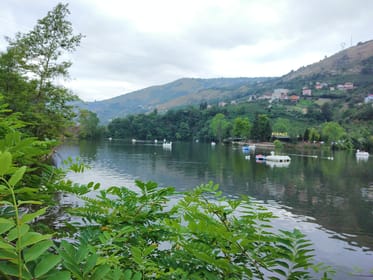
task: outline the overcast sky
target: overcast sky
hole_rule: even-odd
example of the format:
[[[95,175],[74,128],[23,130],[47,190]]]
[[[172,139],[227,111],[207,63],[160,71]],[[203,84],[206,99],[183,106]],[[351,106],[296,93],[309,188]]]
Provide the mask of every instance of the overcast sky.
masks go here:
[[[72,22],[75,33],[81,33],[86,36],[78,49],[71,57],[73,65],[70,69],[71,80],[65,84],[84,101],[102,100],[154,85],[164,84],[183,77],[207,78],[220,77],[242,77],[281,76],[291,71],[318,61],[352,45],[373,39],[373,0],[186,0],[131,0],[72,0],[68,1],[42,0],[0,0],[0,51],[4,51],[7,46],[4,36],[14,37],[16,32],[28,33],[35,25],[37,20],[45,16],[58,2],[69,3],[70,15],[68,19]]]

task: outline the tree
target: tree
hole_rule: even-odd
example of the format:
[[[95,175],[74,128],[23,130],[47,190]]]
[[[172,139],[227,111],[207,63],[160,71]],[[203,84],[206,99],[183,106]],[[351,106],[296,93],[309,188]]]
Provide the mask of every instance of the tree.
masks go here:
[[[219,113],[215,115],[211,121],[210,126],[211,132],[212,130],[212,135],[217,138],[217,139],[220,143],[222,139],[225,135],[229,126],[229,122],[225,119],[225,115],[221,113]]]
[[[328,102],[324,103],[321,107],[321,109],[322,117],[323,117],[325,121],[329,121],[332,120],[332,107],[330,102]]]
[[[327,142],[336,142],[340,140],[345,136],[346,136],[346,132],[344,128],[337,123],[335,122],[326,122],[328,123],[324,123],[322,129],[322,138]]]
[[[282,118],[278,118],[273,125],[273,130],[274,132],[283,133],[289,133],[289,132],[291,125],[289,120],[287,119]]]
[[[89,111],[90,110],[81,109],[79,115],[79,120],[80,126],[79,137],[84,139],[89,138],[93,138],[97,136],[98,134],[98,128],[99,118],[98,118],[96,113]]]
[[[268,141],[271,137],[272,131],[269,119],[266,115],[262,114],[256,114],[251,132],[251,136],[254,140],[259,141]]]
[[[316,128],[307,128],[305,131],[304,136],[304,140],[307,141],[311,141],[311,142],[315,141],[319,141],[320,139],[320,134]]]
[[[245,138],[247,139],[250,136],[251,124],[248,118],[238,117],[234,119],[233,124],[233,136]]]
[[[82,38],[82,34],[73,35],[72,25],[66,18],[70,12],[67,4],[58,4],[53,10],[48,12],[47,16],[39,20],[33,30],[25,34],[17,33],[14,40],[7,38],[9,45],[7,52],[8,57],[8,62],[12,61],[16,63],[11,70],[15,70],[27,80],[29,79],[30,88],[25,95],[26,98],[21,101],[27,104],[28,112],[35,112],[25,116],[34,128],[34,134],[39,137],[58,136],[69,121],[74,116],[73,111],[73,107],[68,105],[68,102],[76,99],[76,96],[62,86],[57,86],[52,83],[59,77],[68,78],[68,70],[72,63],[63,59],[66,54],[74,51],[79,44]],[[8,95],[7,100],[13,97]]]

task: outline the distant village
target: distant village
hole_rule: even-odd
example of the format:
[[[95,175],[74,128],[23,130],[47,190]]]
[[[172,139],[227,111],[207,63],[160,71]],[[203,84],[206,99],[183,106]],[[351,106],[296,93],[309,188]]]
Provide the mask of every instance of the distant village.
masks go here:
[[[307,98],[312,96],[314,91],[320,91],[320,90],[332,92],[337,91],[347,91],[355,89],[353,82],[346,82],[343,84],[339,84],[331,86],[327,83],[323,82],[317,82],[312,86],[304,86],[297,95],[292,89],[292,91],[288,89],[282,88],[274,89],[273,92],[267,92],[260,96],[252,95],[248,101],[261,100],[268,100],[270,103],[274,101],[283,101],[288,100],[291,102],[297,103],[301,97]],[[364,103],[373,103],[373,94],[368,94],[364,99]],[[229,103],[223,102],[219,102],[218,106],[223,107]],[[231,101],[230,104],[234,105],[237,101]]]

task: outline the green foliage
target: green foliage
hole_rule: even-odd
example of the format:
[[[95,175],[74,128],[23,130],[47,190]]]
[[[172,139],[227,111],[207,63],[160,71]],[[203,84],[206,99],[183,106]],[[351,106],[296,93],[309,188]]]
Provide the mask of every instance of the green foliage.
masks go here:
[[[98,129],[99,120],[96,113],[87,110],[81,109],[79,113],[79,138],[86,139],[90,139],[99,137],[99,127]]]
[[[175,195],[173,188],[160,189],[154,182],[145,183],[137,181],[138,190],[132,190],[122,187],[111,187],[106,190],[101,190],[97,198],[82,197],[86,202],[84,207],[72,210],[74,214],[84,217],[89,224],[81,229],[81,239],[75,246],[65,242],[61,245],[63,252],[64,266],[70,270],[77,279],[83,279],[85,263],[103,265],[106,271],[113,269],[130,274],[135,273],[134,277],[166,279],[264,279],[270,276],[274,279],[310,279],[310,270],[313,264],[311,245],[299,231],[275,233],[271,230],[270,221],[274,216],[263,207],[252,202],[246,197],[234,200],[223,197],[217,186],[211,183],[197,187],[193,191],[185,193],[177,199],[173,206],[169,205],[171,197]]]
[[[267,141],[271,138],[272,130],[270,123],[270,121],[267,115],[259,114],[258,113],[255,117],[253,124],[252,129],[251,135],[254,140],[261,141]]]
[[[319,141],[321,136],[320,135],[319,131],[315,128],[307,128],[305,131],[304,136],[305,137],[303,137],[305,141],[311,141],[311,142],[315,141]]]
[[[327,142],[336,142],[341,140],[346,136],[346,132],[344,128],[337,123],[335,122],[328,122],[323,124],[322,130],[321,135],[322,133],[322,139],[326,141]]]
[[[222,141],[223,137],[227,136],[227,134],[229,127],[229,123],[226,119],[223,113],[217,113],[212,119],[210,123],[210,128],[212,132],[212,135],[220,142]]]
[[[281,141],[276,139],[273,143],[275,147],[275,150],[278,151],[282,150],[284,146],[284,145]]]
[[[56,268],[62,257],[48,251],[54,246],[51,239],[53,235],[47,234],[42,234],[32,231],[30,224],[31,222],[45,213],[46,208],[42,208],[35,212],[24,213],[21,211],[25,205],[40,205],[39,201],[29,200],[25,201],[17,199],[17,195],[20,193],[28,192],[27,188],[17,186],[23,177],[26,171],[26,166],[16,168],[13,164],[11,152],[0,152],[0,197],[10,195],[12,200],[1,200],[0,207],[9,207],[13,209],[11,217],[4,218],[0,217],[0,273],[8,279],[15,277],[18,279],[50,279],[51,276],[62,276],[67,274],[61,274]]]
[[[274,132],[283,133],[287,133],[289,134],[291,126],[290,121],[287,119],[282,118],[278,118],[274,123],[272,126],[273,133]]]
[[[234,119],[233,124],[232,134],[236,137],[240,137],[245,139],[249,139],[250,135],[251,128],[251,124],[248,118],[246,118],[238,117]]]
[[[39,20],[33,30],[25,34],[17,33],[14,39],[7,38],[9,43],[7,52],[0,55],[0,90],[13,111],[20,113],[20,118],[28,124],[26,130],[31,134],[39,138],[54,137],[60,136],[61,132],[70,124],[74,116],[73,107],[67,103],[77,98],[64,87],[53,84],[56,78],[68,76],[68,69],[72,62],[62,60],[66,54],[73,51],[80,43],[82,35],[73,35],[72,25],[66,18],[69,13],[67,5],[59,4],[43,18]]]

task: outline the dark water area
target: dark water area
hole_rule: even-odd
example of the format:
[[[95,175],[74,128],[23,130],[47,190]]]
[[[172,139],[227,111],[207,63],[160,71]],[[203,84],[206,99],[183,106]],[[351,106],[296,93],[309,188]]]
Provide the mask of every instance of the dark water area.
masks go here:
[[[288,150],[283,152],[291,157],[291,163],[275,165],[268,162],[256,162],[255,154],[269,154],[269,150],[257,150],[245,154],[239,146],[221,145],[212,146],[205,143],[173,143],[172,149],[164,149],[161,144],[145,143],[132,144],[130,141],[112,141],[67,143],[59,148],[58,159],[79,157],[92,168],[82,174],[69,174],[70,179],[79,183],[100,182],[103,188],[115,185],[119,186],[134,187],[134,180],[155,181],[161,186],[173,186],[179,191],[189,190],[198,185],[212,181],[218,184],[225,195],[232,197],[248,195],[263,204],[279,217],[273,221],[274,227],[280,229],[291,229],[295,227],[301,230],[314,244],[317,260],[334,267],[339,271],[334,279],[365,279],[365,277],[357,277],[353,274],[368,275],[373,268],[373,158],[356,158],[355,153],[351,151],[310,150],[306,151]],[[74,199],[70,197],[61,197],[61,204],[74,205]]]

